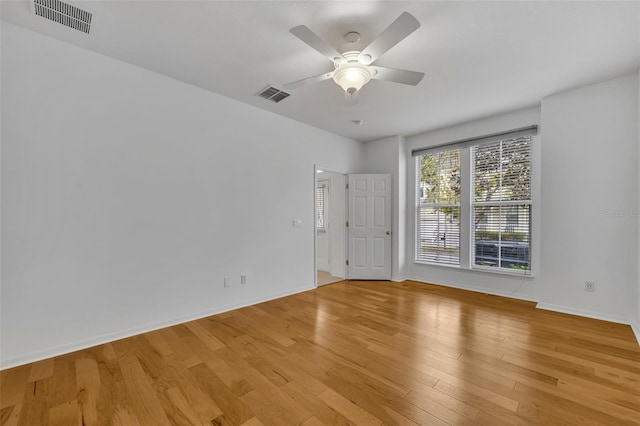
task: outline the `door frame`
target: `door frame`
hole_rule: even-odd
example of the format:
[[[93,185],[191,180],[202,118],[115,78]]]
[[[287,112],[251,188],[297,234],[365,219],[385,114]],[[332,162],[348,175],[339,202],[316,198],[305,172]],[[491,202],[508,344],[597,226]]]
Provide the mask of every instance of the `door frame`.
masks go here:
[[[324,167],[314,163],[313,170],[313,231],[313,266],[314,288],[318,288],[317,248],[317,240],[316,201],[316,189],[318,181],[317,176],[318,170],[335,174],[339,174],[345,176],[345,183],[347,179],[348,172],[334,169],[330,167]],[[338,244],[342,244],[343,251],[346,255],[348,248],[348,230],[345,229],[343,241],[341,242],[332,240],[332,246],[334,247]],[[348,217],[348,207],[347,203],[348,199],[348,195],[345,189],[345,199],[343,200],[344,212],[344,216],[342,226],[344,226]],[[342,264],[344,279],[348,280],[348,269],[345,264]],[[331,206],[335,203],[329,203],[330,208],[336,208]],[[330,193],[336,190],[331,188],[330,188]],[[341,226],[338,224],[334,224],[334,226]]]

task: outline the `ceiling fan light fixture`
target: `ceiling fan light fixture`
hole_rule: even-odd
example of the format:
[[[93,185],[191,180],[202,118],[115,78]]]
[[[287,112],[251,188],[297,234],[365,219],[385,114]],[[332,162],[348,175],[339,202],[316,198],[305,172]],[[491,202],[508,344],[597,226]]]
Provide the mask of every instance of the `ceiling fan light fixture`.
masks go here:
[[[374,73],[370,67],[359,63],[346,63],[337,67],[333,74],[333,80],[347,92],[349,93],[353,93],[359,90],[370,81]]]

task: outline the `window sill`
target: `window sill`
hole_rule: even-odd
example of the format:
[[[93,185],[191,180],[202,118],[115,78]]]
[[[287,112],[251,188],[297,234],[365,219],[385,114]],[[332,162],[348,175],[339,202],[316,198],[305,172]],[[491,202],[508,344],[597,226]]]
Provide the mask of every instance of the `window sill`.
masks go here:
[[[431,266],[457,270],[469,272],[479,272],[484,274],[488,274],[511,277],[515,278],[524,279],[532,279],[535,277],[532,273],[526,274],[515,272],[511,272],[507,270],[498,270],[486,268],[478,267],[466,267],[459,265],[444,264],[419,261],[414,260],[414,264],[418,265]]]
[[[483,268],[481,267],[476,266],[472,267],[467,270],[499,275],[522,278],[532,278],[534,277],[531,271],[528,271],[528,273],[525,273],[514,270],[513,272],[506,269]]]

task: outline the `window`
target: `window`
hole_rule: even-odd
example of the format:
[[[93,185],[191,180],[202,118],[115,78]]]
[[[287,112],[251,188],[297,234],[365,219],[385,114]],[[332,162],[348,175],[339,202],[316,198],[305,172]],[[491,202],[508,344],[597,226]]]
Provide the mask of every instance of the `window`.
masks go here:
[[[531,202],[531,135],[478,146],[471,147],[471,174],[472,196],[471,205],[473,252],[472,261],[474,266],[503,269],[530,271],[530,224]]]
[[[416,260],[426,262],[432,262],[458,265],[460,261],[460,149],[455,149],[418,156],[416,159],[417,183],[416,221],[417,225]]]
[[[419,263],[449,264],[463,268],[526,275],[531,274],[532,156],[533,135],[537,134],[537,125],[526,128],[444,144],[436,147],[415,150],[411,153],[416,157],[416,224],[415,261]]]
[[[317,229],[322,231],[325,230],[325,216],[326,212],[325,203],[325,195],[326,183],[318,183],[316,189],[316,223]]]

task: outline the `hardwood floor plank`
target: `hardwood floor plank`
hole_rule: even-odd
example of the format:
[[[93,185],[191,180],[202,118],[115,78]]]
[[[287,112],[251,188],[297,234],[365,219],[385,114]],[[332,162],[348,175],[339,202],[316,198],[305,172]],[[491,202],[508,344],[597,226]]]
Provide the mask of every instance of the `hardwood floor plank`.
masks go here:
[[[78,403],[82,417],[82,423],[89,425],[97,425],[100,419],[100,414],[98,410],[98,402],[101,389],[100,371],[96,359],[86,356],[78,356],[75,366],[76,372],[76,381],[78,393]]]
[[[308,412],[312,413],[312,416],[324,424],[339,426],[349,426],[354,424],[339,412],[328,405],[316,394],[310,393],[308,389],[301,385],[295,382],[290,382],[281,388],[285,394],[299,405],[305,408]]]
[[[133,426],[166,425],[270,426],[275,425],[431,425],[568,425],[585,426],[640,425],[640,348],[628,326],[536,309],[535,303],[415,282],[344,281],[313,290],[208,317],[0,372],[0,426],[113,425]]]
[[[516,414],[518,402],[478,387],[470,387],[467,383],[461,382],[456,385],[450,384],[443,381],[439,381],[434,388],[462,402],[472,406],[485,413],[490,413],[494,416],[515,424],[526,424],[526,422],[518,418]]]
[[[243,423],[241,426],[264,426],[264,424],[256,417],[253,418]]]
[[[255,390],[244,395],[240,398],[246,405],[251,407],[251,409],[262,422],[266,425],[278,426],[299,425],[311,417],[311,413],[301,407],[293,400],[283,395],[279,389],[266,393]]]
[[[120,359],[119,364],[127,393],[131,402],[131,405],[136,415],[137,419],[145,424],[166,425],[171,425],[162,406],[155,393],[150,380],[139,361],[134,355],[129,353]]]
[[[371,426],[376,425],[381,425],[382,421],[367,412],[340,394],[332,389],[328,389],[318,396],[325,402],[325,403],[352,421],[357,425],[367,425]]]
[[[22,402],[22,406],[21,415],[18,424],[20,426],[42,425],[49,426],[49,402],[52,396],[51,387],[51,378],[48,378],[28,383]]]
[[[424,388],[419,390],[413,390],[406,395],[404,399],[413,404],[428,412],[430,412],[424,404],[436,404],[456,413],[458,416],[462,416],[468,419],[472,420],[476,418],[480,411],[480,410],[457,399],[433,388],[428,388]]]
[[[517,399],[535,401],[541,404],[548,404],[553,401],[551,409],[562,408],[583,417],[594,419],[605,424],[634,424],[638,419],[637,411],[614,405],[603,399],[594,397],[585,392],[574,394],[570,392],[563,392],[561,388],[556,388],[548,386],[533,387],[521,383],[517,383],[515,391],[524,394]]]
[[[199,425],[206,425],[211,423],[206,421],[202,421],[184,396],[177,387],[166,389],[164,392],[168,400],[175,409],[170,410],[169,418],[172,424]]]
[[[55,391],[52,391],[49,397],[48,405],[51,407],[73,400],[77,398],[77,383],[75,365],[75,361],[78,354],[73,353],[54,358],[54,370],[53,375],[49,378],[51,384],[55,386]]]
[[[144,337],[159,355],[164,357],[172,354],[175,352],[163,336],[160,331],[152,331],[154,332],[145,333]]]
[[[324,426],[327,424],[320,421],[320,420],[315,417],[312,416],[303,423],[302,422],[301,426]]]
[[[441,404],[437,401],[420,393],[411,392],[404,398],[409,402],[426,412],[436,417],[449,424],[462,425],[478,425],[478,423],[474,421],[474,419],[479,411],[474,409],[472,411],[467,409],[467,413],[475,411],[471,417]],[[458,406],[463,406],[463,403],[459,403]]]
[[[74,400],[67,403],[64,403],[54,407],[49,410],[49,426],[84,426],[83,417],[79,408],[78,401]]]
[[[50,377],[53,375],[54,359],[50,358],[32,364],[32,366],[29,377],[28,381],[32,382]]]
[[[188,405],[194,411],[201,422],[209,422],[223,414],[222,410],[203,390],[190,370],[173,355],[170,355],[163,358],[171,374],[174,378],[178,389]]]
[[[98,412],[98,424],[104,424],[106,419],[116,424],[126,421],[134,425],[138,423],[136,416],[132,413],[131,402],[128,397],[117,356],[112,344],[107,344],[105,348],[97,348],[93,350],[89,350],[78,353],[78,357],[92,357],[96,360],[99,372],[100,380],[100,390],[96,404]]]
[[[160,330],[158,332],[165,340],[173,351],[176,357],[188,368],[192,367],[203,362],[193,351],[188,344],[184,342],[178,332],[181,328],[178,326],[173,327]]]
[[[31,370],[31,365],[26,365],[6,370],[2,372],[3,379],[1,388],[0,389],[0,408],[2,409],[20,404],[24,396]]]
[[[256,416],[238,397],[238,396],[229,389],[218,377],[213,371],[203,364],[200,364],[190,369],[197,381],[198,381],[209,397],[211,397],[224,414],[221,416],[227,417],[232,424],[241,424]]]
[[[16,426],[19,421],[21,413],[21,404],[11,406],[0,409],[0,425],[5,426]]]
[[[115,413],[113,417],[113,426],[142,426],[140,422],[137,418],[132,412],[125,408],[119,408]]]
[[[215,351],[226,346],[202,326],[199,321],[194,321],[185,324],[186,327],[202,342],[207,346],[210,350]]]

